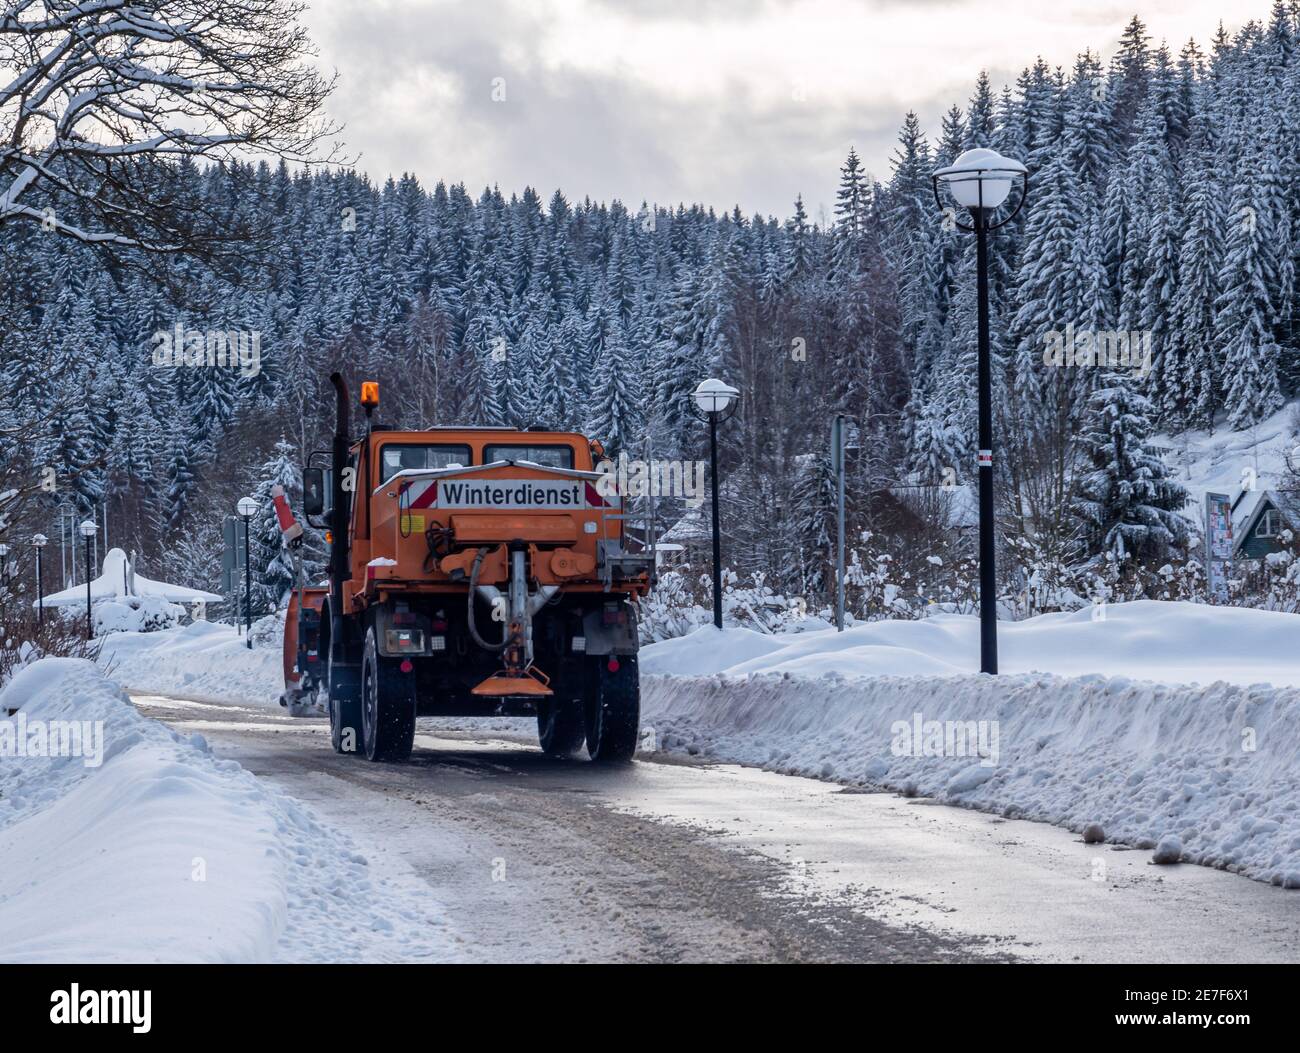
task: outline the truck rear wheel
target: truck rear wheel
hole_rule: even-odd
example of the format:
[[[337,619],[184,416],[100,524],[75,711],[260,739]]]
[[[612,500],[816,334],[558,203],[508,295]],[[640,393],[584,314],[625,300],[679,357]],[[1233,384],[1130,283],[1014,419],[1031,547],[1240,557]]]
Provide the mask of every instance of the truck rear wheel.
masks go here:
[[[639,676],[636,655],[614,656],[600,656],[595,678],[596,684],[586,708],[586,740],[591,760],[598,762],[626,762],[631,760],[636,750],[639,728]]]
[[[581,700],[565,699],[553,697],[539,701],[537,714],[539,738],[542,750],[548,755],[559,758],[569,758],[583,746],[585,735],[585,716]]]
[[[413,745],[416,708],[415,683],[413,674],[400,672],[400,660],[381,656],[378,652],[375,632],[372,628],[367,630],[362,665],[361,701],[363,740],[366,757],[373,761],[399,761],[409,758]]]

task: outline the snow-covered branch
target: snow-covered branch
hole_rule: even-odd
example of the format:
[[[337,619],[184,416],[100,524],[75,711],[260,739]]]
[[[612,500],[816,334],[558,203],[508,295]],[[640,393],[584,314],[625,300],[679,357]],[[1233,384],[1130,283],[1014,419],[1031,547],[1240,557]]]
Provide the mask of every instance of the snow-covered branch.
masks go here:
[[[314,49],[299,20],[304,5],[296,0],[157,0],[144,4],[113,0],[70,3],[57,0],[0,0],[0,69],[13,73],[0,87],[0,223],[31,219],[51,231],[91,244],[171,252],[197,247],[203,233],[173,215],[158,190],[171,163],[203,157],[219,161],[262,153],[305,163],[336,160],[335,129],[321,114],[335,80],[316,69]]]

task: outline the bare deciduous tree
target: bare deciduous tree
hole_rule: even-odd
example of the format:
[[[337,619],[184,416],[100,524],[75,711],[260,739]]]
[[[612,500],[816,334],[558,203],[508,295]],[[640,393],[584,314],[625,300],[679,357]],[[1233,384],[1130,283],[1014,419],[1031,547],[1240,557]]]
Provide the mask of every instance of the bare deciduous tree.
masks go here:
[[[179,207],[169,188],[182,161],[264,153],[299,161],[317,160],[322,146],[335,132],[321,111],[335,81],[314,68],[315,51],[299,20],[304,4],[289,0],[0,0],[0,224],[21,219],[42,223],[46,229],[95,245],[166,252],[193,251],[206,240],[220,241],[230,235]]]
[[[194,162],[268,155],[302,163],[338,161],[334,127],[322,112],[335,80],[314,68],[315,50],[299,20],[305,5],[287,0],[0,0],[0,226],[26,221],[111,254],[129,266],[179,253],[199,255],[214,263],[235,251],[248,252],[254,231],[232,227],[228,216],[212,216],[184,188]],[[24,508],[41,489],[29,456],[60,407],[15,389],[0,418],[0,534],[23,526]]]

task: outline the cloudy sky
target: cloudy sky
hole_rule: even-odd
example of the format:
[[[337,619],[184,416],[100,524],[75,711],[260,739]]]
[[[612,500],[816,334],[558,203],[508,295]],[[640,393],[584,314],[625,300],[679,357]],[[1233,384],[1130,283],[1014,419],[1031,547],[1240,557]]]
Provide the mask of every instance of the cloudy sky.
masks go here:
[[[1000,89],[1037,56],[1067,66],[1087,46],[1109,58],[1130,15],[1140,13],[1155,41],[1167,39],[1175,53],[1191,35],[1206,47],[1221,16],[1231,32],[1249,17],[1268,18],[1269,0],[1040,0],[1036,3],[978,0],[311,0],[307,19],[325,62],[341,74],[332,114],[347,125],[345,139],[372,179],[411,170],[425,183],[464,181],[473,195],[492,182],[508,194],[532,184],[546,199],[557,186],[573,198],[671,204],[684,201],[785,217],[801,191],[813,217],[832,204],[838,167],[852,144],[873,174],[885,176],[902,115],[914,108],[931,136],[950,102],[964,103],[981,68]]]

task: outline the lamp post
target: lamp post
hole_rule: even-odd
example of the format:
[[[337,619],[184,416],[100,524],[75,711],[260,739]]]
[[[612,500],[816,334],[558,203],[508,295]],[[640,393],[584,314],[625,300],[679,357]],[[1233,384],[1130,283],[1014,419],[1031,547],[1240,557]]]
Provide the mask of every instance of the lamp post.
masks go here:
[[[832,419],[831,440],[831,458],[832,468],[836,477],[837,511],[836,576],[835,616],[836,631],[843,631],[845,616],[845,551],[846,453],[850,448],[857,449],[856,440],[850,446],[850,436],[853,424],[845,414],[838,414]]]
[[[246,647],[252,649],[251,634],[251,588],[250,533],[251,518],[258,510],[258,503],[252,497],[243,497],[237,504],[237,513],[243,518],[246,591],[245,599],[246,633]]]
[[[937,170],[931,179],[935,200],[941,211],[946,211],[939,192],[939,183],[945,183],[954,202],[970,211],[972,222],[969,226],[952,219],[957,228],[975,232],[977,245],[978,357],[978,458],[981,672],[997,674],[997,631],[993,475],[993,449],[987,241],[988,233],[1006,224],[1019,212],[1027,196],[1028,173],[1024,165],[986,148],[966,150],[950,166]],[[1006,202],[1016,179],[1021,183],[1019,196],[1012,211],[996,224],[992,222],[993,213]]]
[[[9,551],[9,546],[4,543],[0,543],[0,586],[7,584],[8,574],[8,563],[7,559]]]
[[[86,634],[88,640],[93,639],[92,594],[91,544],[97,533],[97,526],[92,520],[86,520],[81,523],[79,528],[84,540],[87,605],[86,610]]]
[[[38,599],[37,603],[38,615],[38,624],[43,624],[43,592],[42,569],[42,551],[48,540],[44,535],[39,533],[32,536],[31,543],[35,551],[36,581]]]
[[[708,421],[710,429],[713,565],[713,590],[714,624],[720,631],[723,627],[720,540],[718,451],[717,446],[717,424],[733,415],[739,403],[739,390],[717,379],[706,379],[700,383],[692,394],[692,406],[697,415]]]

